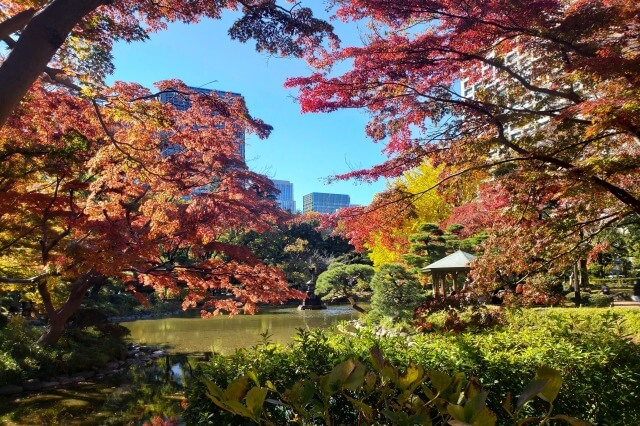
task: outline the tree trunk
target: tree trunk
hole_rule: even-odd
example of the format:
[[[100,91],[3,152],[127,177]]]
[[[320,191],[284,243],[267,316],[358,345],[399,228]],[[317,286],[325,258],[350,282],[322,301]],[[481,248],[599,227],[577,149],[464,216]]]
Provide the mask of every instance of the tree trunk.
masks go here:
[[[66,323],[66,319],[63,320],[61,317],[51,318],[49,318],[48,326],[46,331],[39,339],[37,343],[41,345],[48,346],[53,346],[57,343],[64,333]]]
[[[62,336],[65,330],[65,326],[68,320],[80,307],[85,295],[90,288],[105,277],[91,272],[88,272],[71,284],[69,296],[60,308],[56,310],[52,304],[51,297],[45,281],[38,284],[38,289],[41,295],[49,318],[47,331],[39,338],[38,343],[42,345],[54,346]]]
[[[54,55],[65,41],[74,26],[78,24],[82,18],[103,4],[106,0],[54,0],[33,16],[22,32],[16,44],[11,50],[5,61],[0,66],[0,128],[4,125],[12,112],[19,104],[26,93],[51,60]]]
[[[580,286],[579,262],[575,262],[573,266],[573,272],[572,277],[573,285],[575,296],[575,301],[576,305],[579,305],[581,301]]]
[[[579,262],[580,266],[579,268],[581,273],[580,277],[581,277],[580,281],[582,288],[587,288],[589,285],[589,280],[587,266],[587,259],[581,259]]]
[[[367,311],[358,305],[353,297],[348,297],[348,299],[350,303],[352,308],[357,311],[366,315]]]

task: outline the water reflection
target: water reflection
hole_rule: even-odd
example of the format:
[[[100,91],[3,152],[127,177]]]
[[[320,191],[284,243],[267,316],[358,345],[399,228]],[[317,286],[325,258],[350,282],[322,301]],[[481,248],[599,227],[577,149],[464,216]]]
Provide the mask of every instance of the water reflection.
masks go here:
[[[21,395],[16,398],[0,398],[0,424],[23,426],[40,425],[90,426],[97,425],[137,425],[148,424],[153,417],[168,418],[178,418],[183,409],[180,403],[184,400],[183,387],[191,376],[194,366],[201,359],[182,355],[171,355],[130,368],[123,374],[110,376],[98,381],[89,381],[66,388],[60,388],[32,394]]]
[[[290,343],[295,335],[297,328],[326,328],[340,321],[354,319],[358,314],[346,305],[317,311],[308,310],[302,311],[292,308],[283,308],[263,311],[256,315],[239,315],[235,317],[219,316],[208,319],[197,317],[152,319],[121,323],[131,331],[131,340],[143,344],[158,346],[167,346],[170,353],[200,353],[212,351],[223,354],[229,354],[242,347],[249,347],[262,341],[260,334],[268,332],[272,336],[271,341],[281,343]]]

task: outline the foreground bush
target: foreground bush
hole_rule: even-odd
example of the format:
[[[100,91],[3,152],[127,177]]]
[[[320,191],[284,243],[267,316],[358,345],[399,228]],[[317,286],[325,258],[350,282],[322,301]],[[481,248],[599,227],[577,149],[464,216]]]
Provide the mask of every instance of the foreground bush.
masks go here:
[[[259,424],[273,425],[280,424],[281,419],[273,420],[269,407],[274,406],[293,422],[303,424],[349,424],[378,425],[382,424],[405,425],[464,425],[495,426],[498,417],[486,405],[487,393],[475,378],[465,379],[463,374],[450,376],[434,370],[426,372],[423,367],[413,364],[401,371],[384,358],[378,347],[371,350],[371,362],[374,368],[368,369],[363,363],[350,359],[335,366],[328,374],[298,381],[290,388],[280,389],[269,381],[262,387],[256,374],[252,372],[233,382],[225,389],[206,379],[207,397],[223,410],[250,419]],[[561,387],[562,379],[557,371],[544,367],[539,367],[534,381],[530,382],[513,404],[509,395],[502,406],[510,418],[518,425],[533,423],[544,424],[560,421],[573,425],[589,424],[565,415],[552,415],[553,404]],[[548,404],[534,417],[523,418],[520,414],[530,401],[537,397]],[[278,399],[266,399],[270,393]]]
[[[326,335],[320,332],[302,333],[291,347],[280,347],[266,343],[229,357],[216,356],[195,374],[201,379],[192,383],[187,393],[188,403],[185,418],[189,424],[252,424],[250,420],[219,409],[208,397],[204,379],[210,380],[222,389],[252,371],[263,385],[269,380],[276,389],[289,389],[298,381],[329,374],[336,365],[351,359],[372,368],[369,350],[379,346],[387,361],[405,370],[412,362],[426,371],[435,370],[451,376],[457,373],[475,377],[488,393],[486,405],[496,415],[499,423],[505,423],[510,418],[501,406],[509,393],[513,398],[525,388],[540,366],[547,366],[559,372],[564,377],[560,394],[554,402],[555,412],[599,424],[640,424],[640,373],[637,368],[640,363],[640,348],[631,341],[632,336],[640,336],[640,312],[629,310],[621,313],[594,309],[586,310],[526,310],[507,313],[505,325],[476,333],[446,334],[431,333],[406,337],[400,336],[380,338],[372,329],[354,330],[348,333]],[[337,394],[335,411],[344,414],[344,418],[336,420],[336,424],[353,424],[354,413],[348,408],[352,402]],[[271,404],[266,409],[277,424],[290,423],[286,410]],[[539,401],[524,406],[520,415],[532,416],[544,409]]]
[[[475,334],[415,336],[414,343],[403,355],[419,363],[450,372],[462,371],[475,376],[490,390],[488,405],[496,409],[507,393],[523,387],[539,365],[546,365],[558,370],[564,378],[563,390],[555,404],[558,412],[575,416],[600,424],[638,424],[640,420],[640,406],[636,403],[640,397],[640,372],[636,367],[640,361],[640,348],[631,342],[631,333],[636,336],[640,335],[638,324],[639,312],[630,312],[624,315],[604,310],[551,310],[526,310],[508,313],[506,326]]]
[[[81,330],[77,328],[68,330],[63,337],[55,347],[43,347],[34,343],[43,332],[43,328],[27,324],[22,317],[13,317],[4,329],[0,329],[0,386],[8,384],[20,384],[28,379],[36,378],[43,379],[57,375],[66,374],[90,370],[101,367],[111,360],[126,357],[127,345],[123,338],[128,331],[117,325],[109,324],[102,327],[89,327]]]

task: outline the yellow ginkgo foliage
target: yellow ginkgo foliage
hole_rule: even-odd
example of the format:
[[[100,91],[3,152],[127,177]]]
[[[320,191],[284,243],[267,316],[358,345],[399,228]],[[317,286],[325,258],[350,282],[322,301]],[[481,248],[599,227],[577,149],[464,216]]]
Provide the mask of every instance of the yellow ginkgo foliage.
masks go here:
[[[451,207],[439,193],[437,186],[442,169],[441,167],[433,167],[429,162],[425,162],[415,169],[405,172],[403,176],[392,182],[389,190],[405,195],[406,207],[394,210],[394,217],[383,217],[379,224],[378,231],[372,235],[365,245],[370,251],[369,255],[376,268],[383,263],[398,262],[408,250],[408,237],[415,232],[420,223],[439,223],[443,221],[449,216]]]

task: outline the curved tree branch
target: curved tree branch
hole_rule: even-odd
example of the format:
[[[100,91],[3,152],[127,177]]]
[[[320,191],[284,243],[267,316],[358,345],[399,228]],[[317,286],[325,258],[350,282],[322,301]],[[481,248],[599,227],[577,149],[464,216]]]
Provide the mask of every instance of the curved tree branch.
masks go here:
[[[66,39],[74,26],[80,22],[83,17],[105,4],[106,0],[53,0],[43,9],[34,14],[25,26],[19,39],[5,60],[0,66],[0,90],[0,128],[4,125],[11,113],[41,73]],[[23,15],[22,19],[26,19],[27,15]],[[11,25],[7,24],[7,28],[11,29]]]
[[[0,23],[0,38],[4,39],[6,37],[24,28],[27,24],[32,18],[36,12],[36,9],[32,8],[29,8]]]

